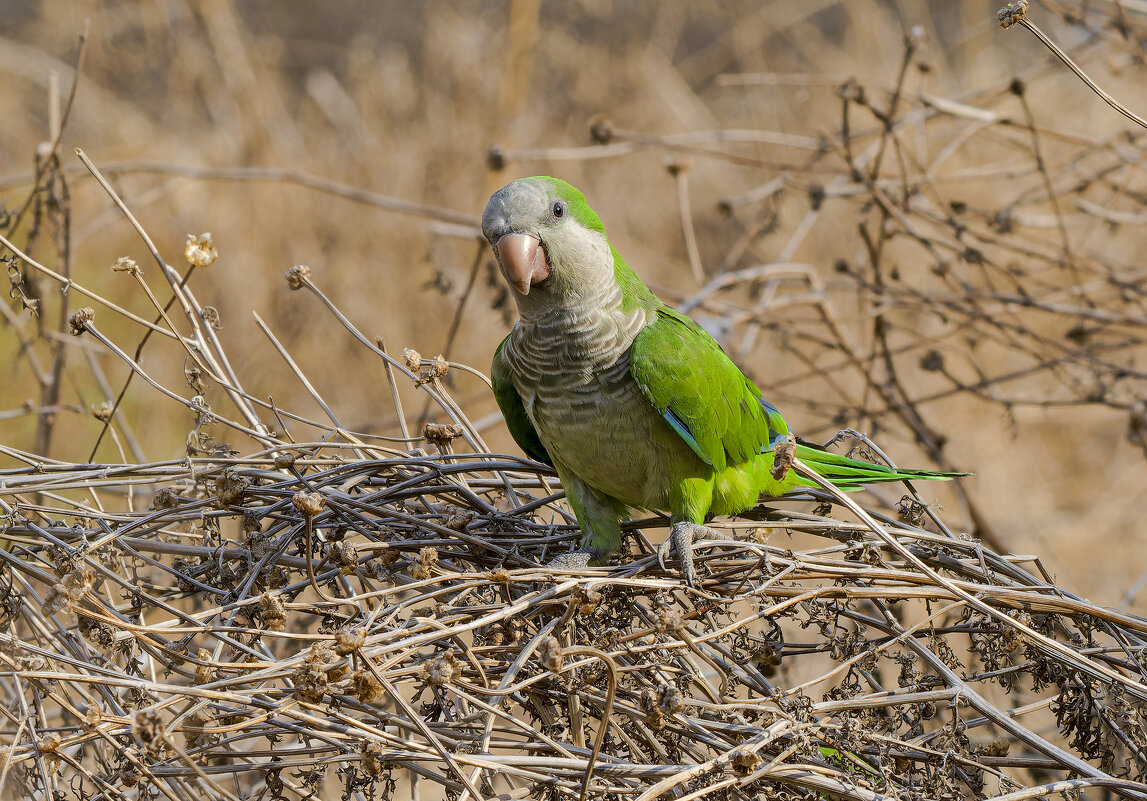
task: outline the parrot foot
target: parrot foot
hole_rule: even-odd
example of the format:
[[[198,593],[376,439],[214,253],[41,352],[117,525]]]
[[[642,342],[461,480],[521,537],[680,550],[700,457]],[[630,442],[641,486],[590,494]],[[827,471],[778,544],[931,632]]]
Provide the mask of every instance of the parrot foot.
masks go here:
[[[549,561],[545,566],[546,568],[561,571],[578,571],[587,568],[592,560],[601,559],[601,554],[590,548],[583,548],[560,554]]]
[[[675,552],[678,557],[686,584],[692,588],[698,588],[699,583],[693,560],[693,544],[696,539],[710,539],[729,540],[734,538],[723,532],[710,527],[683,521],[673,525],[669,537],[658,548],[658,563],[665,570],[665,557],[671,552]]]

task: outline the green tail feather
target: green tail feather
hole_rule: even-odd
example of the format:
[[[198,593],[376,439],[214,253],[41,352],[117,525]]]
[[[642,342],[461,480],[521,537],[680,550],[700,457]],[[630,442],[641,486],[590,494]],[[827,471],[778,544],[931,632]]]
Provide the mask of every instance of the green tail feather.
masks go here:
[[[850,491],[862,489],[865,484],[911,480],[947,480],[972,475],[971,473],[955,472],[943,472],[920,470],[893,469],[883,465],[857,460],[807,445],[798,443],[796,447],[796,457],[841,490]]]

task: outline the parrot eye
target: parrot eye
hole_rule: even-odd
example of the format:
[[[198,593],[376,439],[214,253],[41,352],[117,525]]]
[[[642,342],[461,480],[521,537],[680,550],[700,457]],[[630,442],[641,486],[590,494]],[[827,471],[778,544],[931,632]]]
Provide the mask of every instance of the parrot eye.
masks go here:
[[[567,210],[566,205],[562,200],[555,200],[551,207],[551,213],[554,219],[562,219],[565,215]]]

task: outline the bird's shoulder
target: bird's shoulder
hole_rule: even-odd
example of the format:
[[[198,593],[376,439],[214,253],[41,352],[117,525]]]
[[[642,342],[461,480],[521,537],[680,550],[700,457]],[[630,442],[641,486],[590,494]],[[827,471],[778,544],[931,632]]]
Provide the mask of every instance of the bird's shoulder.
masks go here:
[[[630,354],[630,371],[645,397],[700,458],[717,469],[723,469],[727,463],[740,463],[767,449],[778,434],[788,432],[780,413],[762,398],[761,391],[739,368],[705,329],[685,314],[663,304],[651,321],[635,338]]]

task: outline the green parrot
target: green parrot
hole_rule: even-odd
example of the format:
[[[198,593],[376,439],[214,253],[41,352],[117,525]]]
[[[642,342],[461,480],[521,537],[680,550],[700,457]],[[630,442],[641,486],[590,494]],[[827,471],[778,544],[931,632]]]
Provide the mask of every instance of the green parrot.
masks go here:
[[[774,452],[795,442],[783,417],[699,324],[656,298],[611,245],[602,222],[580,191],[565,181],[543,175],[514,181],[492,195],[481,222],[516,303],[520,318],[494,355],[491,375],[494,393],[511,435],[529,457],[554,466],[583,534],[582,549],[561,555],[549,565],[570,570],[602,562],[622,544],[620,524],[635,509],[667,512],[673,521],[670,537],[657,553],[662,561],[669,550],[676,550],[687,584],[697,586],[691,548],[695,537],[728,538],[703,524],[710,515],[732,515],[754,507],[762,496],[779,497],[798,488],[815,486],[792,469],[774,478]],[[949,478],[962,474],[894,469],[845,457],[799,442],[794,455],[841,489],[859,489],[864,483]]]

